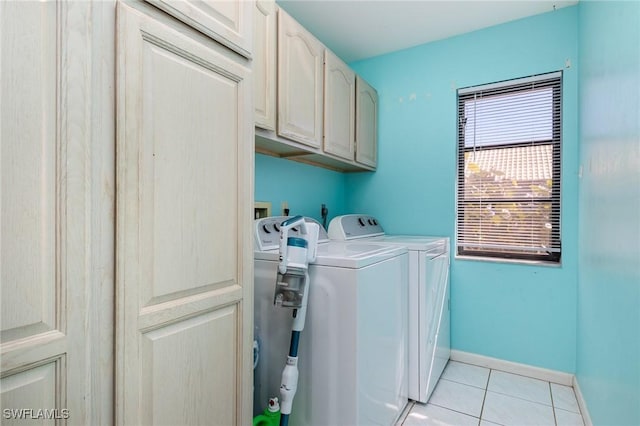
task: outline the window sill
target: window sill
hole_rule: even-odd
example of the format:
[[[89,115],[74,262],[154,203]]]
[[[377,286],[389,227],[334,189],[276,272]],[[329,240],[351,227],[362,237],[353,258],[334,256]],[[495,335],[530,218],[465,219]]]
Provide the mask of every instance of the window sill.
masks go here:
[[[536,266],[553,267],[562,267],[562,261],[556,262],[537,260],[509,259],[504,258],[488,257],[472,256],[458,255],[454,255],[454,260],[460,260],[467,261],[467,260],[479,262],[495,263],[516,264]]]

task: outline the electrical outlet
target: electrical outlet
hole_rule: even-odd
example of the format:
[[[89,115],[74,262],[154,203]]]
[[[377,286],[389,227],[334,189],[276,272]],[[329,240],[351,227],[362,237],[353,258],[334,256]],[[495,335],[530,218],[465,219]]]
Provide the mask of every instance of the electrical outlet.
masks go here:
[[[281,206],[281,215],[287,215],[286,212],[288,209],[288,205],[287,201],[282,201]]]

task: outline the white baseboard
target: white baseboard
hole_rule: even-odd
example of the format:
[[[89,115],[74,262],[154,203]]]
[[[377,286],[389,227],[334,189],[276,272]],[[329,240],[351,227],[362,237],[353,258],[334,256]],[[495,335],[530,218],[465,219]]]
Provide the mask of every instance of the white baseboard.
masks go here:
[[[572,384],[576,397],[583,419],[585,426],[593,426],[586,403],[580,388],[576,377],[574,375]]]
[[[451,350],[451,360],[470,364],[534,378],[559,384],[567,386],[573,386],[574,382],[574,375],[569,373],[527,365],[467,352],[456,350]]]

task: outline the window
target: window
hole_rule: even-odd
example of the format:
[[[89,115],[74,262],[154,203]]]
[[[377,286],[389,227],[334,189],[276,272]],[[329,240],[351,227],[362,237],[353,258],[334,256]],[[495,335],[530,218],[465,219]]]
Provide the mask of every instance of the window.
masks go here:
[[[458,90],[457,218],[456,243],[458,255],[497,258],[559,262],[561,254],[560,224],[561,138],[561,72],[498,83]]]

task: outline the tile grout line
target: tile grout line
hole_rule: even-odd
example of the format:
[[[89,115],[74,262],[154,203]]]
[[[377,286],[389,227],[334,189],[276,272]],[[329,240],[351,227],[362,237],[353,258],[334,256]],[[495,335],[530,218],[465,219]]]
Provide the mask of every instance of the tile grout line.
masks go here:
[[[447,407],[433,403],[429,402],[427,404],[431,405],[435,407],[442,408],[442,409],[466,416],[478,419],[479,421],[480,419],[480,418],[476,416],[457,410]]]
[[[548,407],[552,407],[552,405],[550,404],[545,403],[537,401],[523,397],[514,395],[509,393],[499,392],[494,390],[490,392],[500,395],[526,402],[544,406]]]
[[[553,396],[553,392],[551,386],[551,382],[548,382],[549,390],[551,401],[552,411],[554,419],[555,426],[558,426],[558,423],[556,415],[555,406]]]
[[[480,413],[479,422],[479,426],[483,419],[483,417],[484,407],[488,390],[488,385],[490,380],[492,369],[489,369],[489,373],[487,377],[487,381],[485,385],[484,393],[483,398],[482,405]]]
[[[462,385],[475,388],[475,389],[479,389],[486,390],[486,385],[485,387],[481,387],[467,383],[461,381],[453,380],[449,378],[447,378],[441,377],[438,382],[439,384],[441,380],[445,381]]]

